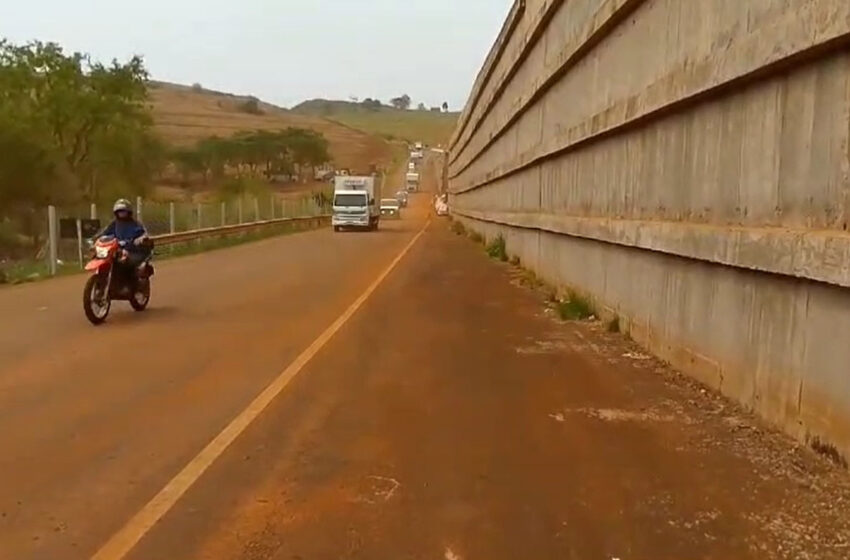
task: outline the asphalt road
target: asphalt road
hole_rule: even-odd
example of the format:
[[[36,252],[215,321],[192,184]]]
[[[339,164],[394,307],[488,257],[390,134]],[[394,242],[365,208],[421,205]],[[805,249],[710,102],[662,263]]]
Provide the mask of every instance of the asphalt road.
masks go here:
[[[87,325],[80,307],[82,276],[0,291],[0,560],[70,560],[124,556],[102,548],[129,528],[133,537],[125,558],[136,560],[263,559],[541,559],[846,558],[850,496],[846,476],[821,459],[755,424],[746,414],[686,382],[640,354],[624,338],[590,325],[561,325],[546,313],[539,294],[518,286],[509,268],[489,261],[478,246],[449,232],[444,221],[428,224],[424,193],[405,219],[374,233],[306,232],[159,264],[151,311],[140,315],[120,308],[101,329]],[[203,470],[174,479],[270,385],[289,370],[288,383]],[[138,517],[175,480],[187,490],[154,517]],[[409,249],[382,281],[376,283],[405,249]]]

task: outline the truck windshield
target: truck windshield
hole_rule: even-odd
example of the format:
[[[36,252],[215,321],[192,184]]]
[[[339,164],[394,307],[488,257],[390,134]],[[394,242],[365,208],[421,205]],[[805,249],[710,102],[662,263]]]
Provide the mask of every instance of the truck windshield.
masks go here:
[[[361,207],[367,206],[367,199],[366,195],[356,194],[339,194],[335,196],[334,206]]]

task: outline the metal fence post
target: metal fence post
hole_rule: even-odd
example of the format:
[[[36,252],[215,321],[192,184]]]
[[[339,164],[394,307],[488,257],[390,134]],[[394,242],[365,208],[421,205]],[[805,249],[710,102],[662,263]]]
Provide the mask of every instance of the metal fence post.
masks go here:
[[[97,219],[97,207],[96,203],[91,203],[90,208],[90,219],[95,220],[93,219]]]
[[[237,214],[238,220],[238,224],[242,225],[243,221],[243,200],[241,196],[238,200]]]
[[[78,218],[76,221],[76,231],[78,246],[78,260],[80,269],[84,269],[83,252],[83,246],[82,225],[82,221]]]
[[[226,202],[222,201],[220,204],[221,223],[222,227],[226,225]]]
[[[48,260],[48,271],[51,276],[55,276],[57,272],[58,244],[56,209],[54,205],[52,205],[48,205]]]
[[[136,217],[141,223],[143,220],[143,202],[141,196],[136,196]]]
[[[259,202],[257,198],[255,197],[253,201],[254,203],[254,221],[256,222],[260,221],[260,217]]]
[[[270,204],[271,214],[270,219],[274,220],[276,216],[276,208],[275,199],[274,195],[270,195]]]
[[[169,232],[173,234],[176,230],[176,223],[175,206],[175,202],[169,202]]]
[[[203,225],[202,210],[202,205],[200,202],[196,204],[197,222],[196,229],[202,229]],[[203,242],[202,238],[199,237],[197,241],[197,246],[201,246]]]

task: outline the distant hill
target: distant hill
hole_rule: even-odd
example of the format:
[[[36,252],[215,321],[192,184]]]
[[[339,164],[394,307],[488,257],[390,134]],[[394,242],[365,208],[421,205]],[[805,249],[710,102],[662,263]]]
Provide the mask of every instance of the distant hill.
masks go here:
[[[434,146],[447,144],[456,125],[460,113],[411,110],[406,111],[383,105],[379,106],[347,101],[313,99],[302,103],[292,108],[291,112],[300,115],[320,117],[390,140],[403,140],[409,142],[421,141]]]
[[[150,95],[156,128],[167,142],[174,145],[191,145],[204,138],[215,135],[227,137],[242,131],[263,129],[274,130],[296,127],[315,130],[322,133],[329,141],[331,154],[337,166],[366,172],[371,165],[387,166],[392,164],[395,149],[385,140],[366,130],[361,130],[310,114],[301,114],[281,108],[248,96],[235,95],[203,89],[197,86],[187,86],[153,81],[150,85]]]

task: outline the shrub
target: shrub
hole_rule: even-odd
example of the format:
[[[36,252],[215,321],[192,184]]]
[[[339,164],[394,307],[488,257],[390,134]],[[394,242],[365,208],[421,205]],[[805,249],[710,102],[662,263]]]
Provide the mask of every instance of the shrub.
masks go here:
[[[260,104],[259,100],[255,97],[250,97],[239,105],[239,110],[245,113],[256,115],[263,115],[264,111],[260,108]]]
[[[466,229],[463,223],[456,220],[452,222],[451,229],[452,232],[458,235],[463,235],[466,233]]]
[[[504,262],[508,260],[505,241],[502,235],[499,235],[491,241],[487,246],[486,251],[490,257]]]
[[[563,320],[581,320],[589,318],[593,314],[590,302],[574,293],[571,293],[568,300],[559,302],[556,307],[559,317]]]
[[[615,315],[612,319],[608,322],[607,327],[608,332],[613,333],[619,333],[621,329],[620,325],[620,321],[619,317]]]
[[[484,242],[484,238],[479,232],[475,231],[471,231],[469,234],[469,239],[476,243],[482,243]]]

